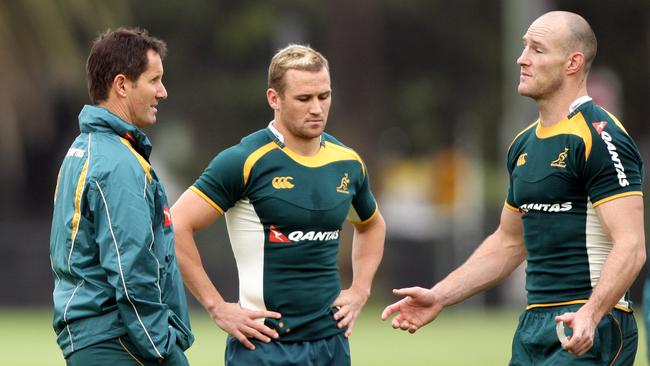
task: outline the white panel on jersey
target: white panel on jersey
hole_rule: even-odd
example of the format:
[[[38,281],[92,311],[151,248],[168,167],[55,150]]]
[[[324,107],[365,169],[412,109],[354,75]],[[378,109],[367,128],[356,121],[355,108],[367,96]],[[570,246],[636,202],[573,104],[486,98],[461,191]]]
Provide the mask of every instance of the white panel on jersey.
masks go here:
[[[263,226],[250,201],[246,198],[238,201],[235,206],[226,211],[225,216],[230,240],[237,265],[239,278],[239,291],[240,303],[243,308],[254,310],[267,310],[264,301],[263,292],[264,246],[265,239]]]
[[[604,231],[590,199],[587,204],[586,225],[586,243],[590,272],[591,285],[593,289],[598,283],[605,262],[613,246],[613,242]],[[629,304],[624,297],[619,300],[618,305],[629,308]]]

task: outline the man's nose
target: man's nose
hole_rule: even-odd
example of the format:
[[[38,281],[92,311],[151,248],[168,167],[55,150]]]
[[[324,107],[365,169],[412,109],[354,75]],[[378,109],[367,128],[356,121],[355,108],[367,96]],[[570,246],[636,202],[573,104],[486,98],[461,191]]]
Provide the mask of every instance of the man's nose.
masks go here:
[[[157,99],[162,100],[166,99],[168,96],[168,94],[164,84],[161,83],[159,88],[158,89],[156,96]]]
[[[310,105],[310,110],[308,111],[312,114],[318,115],[321,114],[322,110],[322,107],[320,102],[321,101],[316,98],[314,98]]]

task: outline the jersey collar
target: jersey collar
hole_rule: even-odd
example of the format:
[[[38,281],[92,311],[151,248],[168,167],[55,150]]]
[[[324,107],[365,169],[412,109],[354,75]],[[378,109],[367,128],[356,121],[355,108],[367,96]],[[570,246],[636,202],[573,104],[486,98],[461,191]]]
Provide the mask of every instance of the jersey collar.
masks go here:
[[[282,147],[284,147],[284,136],[275,128],[274,124],[275,120],[269,121],[268,128],[272,134],[277,143]]]
[[[284,136],[275,128],[274,124],[275,120],[271,120],[268,125],[268,128],[272,134],[276,143],[282,148],[284,148],[285,144],[284,143]],[[320,145],[324,147],[324,141],[323,136],[321,133],[320,140]]]
[[[592,100],[592,98],[588,96],[583,96],[578,98],[570,104],[569,109],[569,115],[570,115],[577,109],[582,105]]]

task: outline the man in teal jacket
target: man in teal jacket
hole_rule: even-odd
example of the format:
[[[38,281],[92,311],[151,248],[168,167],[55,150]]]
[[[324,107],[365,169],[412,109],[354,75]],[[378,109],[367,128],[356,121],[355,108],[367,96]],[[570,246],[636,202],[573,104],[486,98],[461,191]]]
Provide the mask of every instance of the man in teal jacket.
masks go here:
[[[162,59],[167,51],[165,43],[142,30],[121,28],[101,34],[93,45],[86,67],[89,93],[94,105],[85,105],[79,116],[80,133],[67,152],[59,172],[55,193],[50,245],[51,262],[54,275],[54,331],[68,365],[146,365],[151,364],[188,365],[184,352],[193,342],[184,291],[175,256],[172,222],[164,189],[148,161],[152,146],[140,129],[156,123],[157,104],[168,96],[162,81],[163,72]]]

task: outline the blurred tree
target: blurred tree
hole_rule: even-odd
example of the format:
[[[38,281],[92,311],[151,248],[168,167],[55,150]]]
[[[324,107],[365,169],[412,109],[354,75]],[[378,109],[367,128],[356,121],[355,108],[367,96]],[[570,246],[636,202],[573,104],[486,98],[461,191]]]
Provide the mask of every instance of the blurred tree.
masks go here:
[[[254,1],[198,0],[184,1],[23,0],[0,2],[0,168],[0,200],[4,209],[0,215],[0,236],[9,243],[25,243],[0,252],[0,257],[13,259],[0,269],[16,274],[36,257],[34,279],[49,275],[45,252],[52,195],[59,163],[72,139],[78,132],[76,118],[82,104],[89,103],[85,86],[84,64],[91,42],[103,29],[139,25],[169,43],[164,79],[170,95],[159,112],[159,125],[147,132],[153,141],[157,169],[167,169],[183,189],[192,182],[215,154],[247,134],[264,126],[273,117],[264,97],[269,59],[275,50],[292,42],[308,43],[325,54],[331,61],[334,103],[328,130],[359,151],[369,166],[375,192],[381,194],[380,170],[388,159],[426,159],[445,148],[456,147],[466,156],[484,163],[485,191],[491,201],[485,210],[498,209],[506,189],[499,181],[505,176],[499,127],[502,111],[502,88],[517,88],[503,84],[502,62],[511,63],[516,70],[515,60],[502,60],[502,2],[402,0],[317,1],[301,0]],[[549,5],[583,14],[592,24],[599,39],[599,53],[594,66],[606,66],[619,76],[623,88],[622,119],[637,141],[650,141],[650,132],[645,122],[648,110],[650,39],[650,1],[622,0],[614,8],[607,2],[584,3],[567,0],[547,1]],[[11,287],[41,288],[39,300],[49,298],[48,284],[15,283]],[[485,214],[485,227],[494,228],[495,210]],[[225,241],[223,233],[205,235],[206,241]],[[219,269],[225,257],[222,252],[210,258]],[[514,122],[523,128],[534,116]]]
[[[53,176],[62,154],[63,145],[68,145],[69,128],[64,124],[75,123],[70,119],[61,119],[72,107],[84,93],[84,66],[89,40],[96,36],[97,30],[115,24],[116,19],[129,19],[127,1],[113,1],[109,4],[102,1],[84,1],[80,0],[52,1],[25,0],[0,2],[0,66],[3,81],[0,85],[0,110],[2,114],[2,133],[0,137],[0,167],[11,174],[0,174],[1,195],[2,201],[11,210],[3,210],[0,217],[30,216],[37,212],[49,212],[49,203],[54,190]]]

